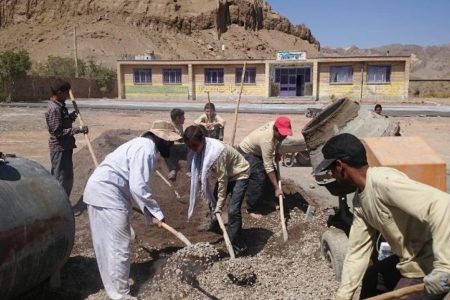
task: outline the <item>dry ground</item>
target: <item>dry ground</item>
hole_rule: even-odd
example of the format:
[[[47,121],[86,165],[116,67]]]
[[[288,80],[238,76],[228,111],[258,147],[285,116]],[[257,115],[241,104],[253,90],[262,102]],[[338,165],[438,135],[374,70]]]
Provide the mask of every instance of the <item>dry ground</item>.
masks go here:
[[[134,281],[132,292],[139,295],[144,299],[176,299],[180,298],[197,299],[332,299],[337,286],[331,271],[319,254],[319,237],[325,229],[324,222],[327,216],[320,209],[314,222],[305,223],[301,196],[287,203],[290,218],[288,224],[290,239],[287,244],[280,244],[278,215],[276,211],[271,212],[261,221],[252,221],[244,214],[245,235],[250,244],[250,255],[233,262],[222,259],[204,266],[204,271],[198,272],[188,281],[180,277],[176,260],[167,260],[181,246],[168,235],[153,228],[149,230],[144,227],[138,215],[133,216],[133,223],[138,227],[138,241],[133,248],[133,262],[131,270],[131,277]],[[39,296],[33,295],[33,299],[104,299],[106,295],[103,291],[90,241],[86,212],[76,218],[77,226],[76,242],[71,257],[62,272],[62,288],[55,291],[44,290]],[[47,135],[43,109],[0,108],[0,152],[11,153],[35,160],[48,167],[49,163],[47,143]],[[167,119],[168,112],[144,112],[85,110],[83,114],[84,121],[90,125],[92,139],[99,137],[103,132],[113,129],[127,129],[141,131],[150,127],[152,121],[158,119]],[[394,118],[401,123],[403,135],[421,135],[443,158],[450,166],[450,118],[418,118]],[[274,119],[274,115],[242,114],[240,118],[239,128],[236,139],[237,143],[249,132],[263,123]],[[179,220],[182,214],[175,217],[178,229],[192,234],[195,241],[203,240],[213,242],[223,255],[225,249],[219,236],[194,234],[193,225]],[[256,282],[250,286],[238,286],[230,281],[229,276],[238,269],[250,270],[256,277]],[[286,177],[299,181],[310,176],[310,168],[295,167],[282,170]],[[83,167],[88,168],[89,157],[86,149],[82,149],[85,144],[84,138],[78,137],[77,141],[79,149],[75,155],[77,161],[83,161]],[[294,134],[299,135],[302,127],[310,120],[300,115],[292,115]],[[228,122],[225,133],[225,141],[230,140],[233,118],[233,114],[221,114]],[[180,176],[176,183],[183,197],[187,197],[186,190],[182,187],[186,178]],[[186,124],[191,124],[196,117],[197,113],[187,113]],[[292,192],[300,190],[291,184]],[[329,206],[325,201],[317,205]],[[74,205],[77,199],[71,199]],[[186,205],[180,205],[180,211]],[[167,237],[167,243],[161,242]]]

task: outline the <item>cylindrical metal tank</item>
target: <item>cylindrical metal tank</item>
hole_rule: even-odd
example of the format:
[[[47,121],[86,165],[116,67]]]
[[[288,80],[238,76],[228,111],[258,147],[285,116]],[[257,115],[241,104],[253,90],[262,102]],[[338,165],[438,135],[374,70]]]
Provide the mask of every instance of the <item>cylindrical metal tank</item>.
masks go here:
[[[7,158],[7,162],[0,162],[0,299],[11,299],[21,295],[44,281],[60,269],[67,260],[72,249],[74,241],[75,225],[72,209],[65,191],[49,172],[36,162],[21,158]]]
[[[338,134],[345,133],[350,133],[360,138],[369,137],[392,136],[396,134],[399,129],[398,125],[393,122],[388,118],[366,110],[361,108],[360,104],[345,98],[337,101],[328,106],[314,118],[306,124],[302,131],[307,146],[310,152],[311,165],[313,169],[324,159],[321,151],[325,143],[332,137]],[[318,182],[324,184],[334,182],[331,178],[324,174],[324,175],[315,176]]]

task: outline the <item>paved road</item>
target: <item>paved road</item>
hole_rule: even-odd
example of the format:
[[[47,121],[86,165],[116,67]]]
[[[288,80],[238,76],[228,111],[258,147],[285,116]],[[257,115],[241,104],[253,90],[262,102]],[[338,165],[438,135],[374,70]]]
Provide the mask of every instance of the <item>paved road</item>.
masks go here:
[[[100,109],[138,110],[157,111],[169,111],[174,108],[180,108],[186,111],[203,111],[204,102],[150,102],[118,100],[90,99],[82,99],[77,101],[79,108]],[[240,112],[250,113],[285,114],[304,114],[307,108],[322,108],[326,106],[326,103],[305,103],[303,102],[298,104],[291,104],[245,103],[240,104]],[[433,116],[450,117],[450,105],[409,105],[405,104],[399,105],[386,105],[383,105],[383,114],[390,116]],[[0,106],[29,107],[46,107],[48,103],[44,102],[27,103],[23,102],[7,103],[0,103]],[[219,103],[215,104],[218,112],[235,112],[235,103]],[[373,104],[368,105],[363,105],[363,107],[369,110],[373,109]],[[72,103],[67,100],[68,106]]]

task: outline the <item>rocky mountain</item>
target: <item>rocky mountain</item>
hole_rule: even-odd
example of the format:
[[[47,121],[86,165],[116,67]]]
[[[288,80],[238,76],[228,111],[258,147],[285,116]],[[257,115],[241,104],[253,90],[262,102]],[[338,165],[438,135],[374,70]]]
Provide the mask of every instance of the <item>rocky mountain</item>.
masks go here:
[[[294,26],[288,19],[276,13],[265,0],[81,0],[75,1],[53,0],[2,0],[0,4],[0,50],[24,48],[29,51],[33,60],[41,61],[49,55],[72,56],[74,52],[74,26],[76,26],[77,47],[78,57],[85,59],[93,59],[112,67],[121,54],[142,54],[147,51],[153,51],[158,59],[166,59],[258,58],[273,58],[278,50],[294,49],[306,51],[310,57],[318,56],[320,44],[304,24]],[[221,51],[223,44],[226,51]]]
[[[388,45],[376,48],[368,49],[361,49],[355,46],[353,46],[346,48],[337,48],[323,47],[321,50],[321,54],[327,56],[343,56],[366,55],[411,55],[411,78],[420,79],[450,79],[450,43],[445,45],[431,46],[408,45],[396,44]]]

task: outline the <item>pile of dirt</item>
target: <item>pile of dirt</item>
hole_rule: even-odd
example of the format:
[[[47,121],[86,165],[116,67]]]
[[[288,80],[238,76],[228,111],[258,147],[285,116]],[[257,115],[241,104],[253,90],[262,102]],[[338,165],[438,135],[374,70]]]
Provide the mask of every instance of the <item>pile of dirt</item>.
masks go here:
[[[177,175],[177,180],[172,184],[182,198],[177,200],[173,189],[169,188],[163,180],[154,173],[151,179],[151,185],[154,198],[160,206],[165,216],[166,222],[174,228],[182,233],[192,242],[216,242],[222,237],[216,234],[199,230],[209,222],[208,215],[209,211],[207,205],[202,201],[197,201],[196,209],[192,218],[188,221],[187,217],[190,179],[186,174],[186,164],[183,160],[180,164],[180,170]],[[71,201],[75,211],[83,213],[77,219],[77,227],[83,231],[79,236],[80,230],[76,232],[77,245],[86,245],[87,241],[79,240],[86,239],[87,222],[85,206],[82,202],[83,191],[89,177],[95,168],[87,148],[84,148],[74,154],[74,184]],[[170,251],[184,246],[184,244],[171,234],[163,229],[147,224],[141,214],[133,212],[131,222],[136,234],[139,243],[149,249]],[[103,160],[106,155],[114,151],[120,145],[139,135],[141,132],[126,130],[110,130],[103,133],[91,143],[99,163]],[[158,157],[157,169],[165,176],[169,173],[163,159]]]
[[[285,203],[289,241],[283,244],[278,211],[273,208],[262,220],[254,220],[243,212],[243,223],[242,240],[246,242],[248,250],[245,256],[232,260],[228,259],[222,237],[216,234],[198,230],[209,221],[207,206],[200,200],[191,221],[187,222],[188,193],[190,180],[185,173],[185,165],[182,161],[180,171],[174,184],[181,196],[181,201],[177,201],[173,193],[157,175],[152,178],[152,186],[155,198],[165,214],[168,223],[180,231],[195,244],[191,246],[183,248],[183,244],[163,229],[147,225],[140,214],[134,212],[131,218],[132,224],[137,234],[137,238],[132,248],[131,285],[131,293],[145,299],[251,299],[272,298],[295,299],[331,299],[337,286],[332,270],[319,254],[319,239],[325,228],[324,224],[325,216],[320,212],[311,223],[304,221],[304,212],[308,204],[300,193],[300,189],[291,181],[285,179],[284,188],[287,194]],[[84,186],[93,169],[91,158],[87,149],[81,149],[74,155],[75,175],[75,186],[71,200],[79,214],[76,218],[76,231],[75,244],[69,260],[61,271],[62,285],[60,289],[54,290],[47,289],[31,299],[85,299],[98,300],[107,298],[101,282],[90,238],[89,222],[86,211],[83,207],[81,197]],[[127,130],[113,130],[104,133],[92,142],[99,161],[121,144],[140,134]],[[168,174],[164,162],[159,159],[158,169],[164,174]]]

